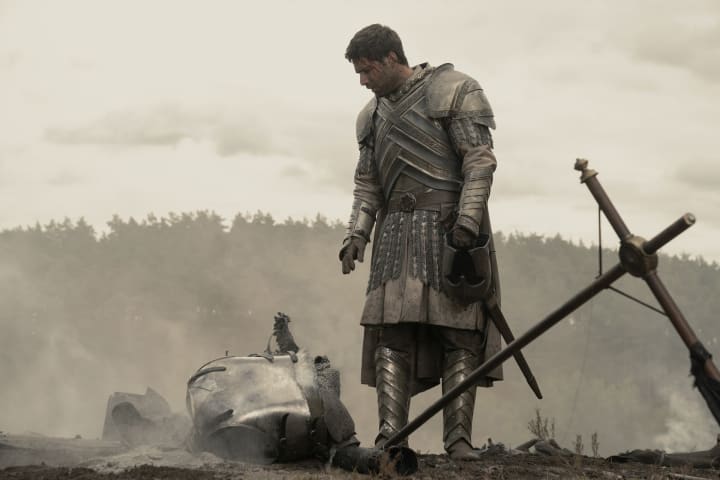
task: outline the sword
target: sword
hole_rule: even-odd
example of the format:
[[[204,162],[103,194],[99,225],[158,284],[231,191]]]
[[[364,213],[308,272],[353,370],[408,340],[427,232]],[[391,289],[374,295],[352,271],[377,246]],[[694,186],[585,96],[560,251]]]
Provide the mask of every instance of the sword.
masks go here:
[[[505,341],[506,345],[512,343],[515,339],[505,318],[497,302],[497,297],[493,294],[484,301],[491,319]],[[538,399],[542,399],[542,395],[535,378],[522,352],[518,350],[512,354],[517,364],[524,376],[528,384],[535,394]]]
[[[590,284],[506,347],[489,358],[462,381],[451,389],[388,439],[382,448],[387,448],[397,444],[414,432],[448,404],[508,359],[512,355],[529,344],[599,293],[608,288],[626,273],[643,276],[683,340],[691,352],[692,364],[691,374],[696,375],[696,384],[716,420],[720,423],[720,372],[708,353],[700,343],[672,298],[658,277],[656,272],[657,262],[656,252],[695,223],[695,217],[691,214],[686,214],[650,240],[644,241],[630,233],[596,178],[597,172],[587,169],[587,160],[578,159],[575,168],[583,172],[581,182],[586,184],[622,241],[620,262],[598,277]]]

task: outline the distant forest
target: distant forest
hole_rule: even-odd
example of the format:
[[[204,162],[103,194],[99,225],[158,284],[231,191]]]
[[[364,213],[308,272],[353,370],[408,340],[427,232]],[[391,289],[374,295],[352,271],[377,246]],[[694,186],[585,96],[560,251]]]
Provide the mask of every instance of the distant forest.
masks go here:
[[[337,254],[345,230],[341,223],[324,220],[276,222],[269,214],[237,215],[230,223],[212,212],[201,211],[137,220],[114,217],[101,235],[81,219],[0,231],[0,371],[7,386],[0,395],[0,430],[62,432],[96,432],[101,424],[106,396],[117,390],[143,391],[146,384],[163,393],[177,410],[182,410],[185,380],[204,362],[226,353],[245,354],[263,350],[271,330],[273,313],[283,311],[292,317],[291,327],[299,344],[315,353],[326,353],[342,371],[345,400],[356,419],[361,437],[371,439],[375,421],[372,391],[359,385],[359,350],[362,332],[358,322],[364,298],[368,261],[350,276],[341,275]],[[541,403],[533,399],[514,365],[506,365],[506,382],[477,396],[480,405],[497,410],[489,417],[477,414],[477,429],[516,442],[522,441],[524,426],[536,406],[557,419],[559,431],[574,441],[574,434],[598,431],[608,454],[625,447],[649,447],[669,431],[666,419],[682,413],[673,411],[672,395],[699,396],[689,388],[687,352],[667,319],[612,292],[604,292],[527,348],[526,354],[547,397]],[[495,232],[503,294],[503,308],[517,337],[592,280],[597,274],[597,248],[555,238]],[[659,273],[708,350],[719,356],[720,267],[701,258],[661,256]],[[655,305],[643,282],[628,275],[615,286]],[[439,433],[419,433],[417,442],[426,450],[440,450]],[[604,266],[615,264],[617,252],[604,250]],[[424,398],[436,399],[437,390]]]

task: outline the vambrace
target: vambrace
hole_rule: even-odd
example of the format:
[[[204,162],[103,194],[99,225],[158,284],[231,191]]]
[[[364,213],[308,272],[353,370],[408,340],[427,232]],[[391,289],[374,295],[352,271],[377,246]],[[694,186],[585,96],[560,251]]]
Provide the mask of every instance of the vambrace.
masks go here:
[[[469,118],[454,118],[449,121],[448,130],[453,144],[462,160],[462,171],[464,180],[458,205],[458,216],[457,225],[477,236],[480,231],[480,227],[490,193],[493,176],[497,163],[492,150],[493,143],[489,128]]]
[[[355,188],[353,193],[354,199],[344,241],[344,245],[348,243],[352,237],[357,237],[369,242],[376,217],[376,213],[382,202],[382,192],[377,180],[377,170],[373,158],[372,147],[360,144],[360,155],[355,174]]]
[[[472,171],[466,174],[458,205],[458,216],[457,225],[471,232],[476,236],[479,234],[483,215],[486,208],[492,182],[493,167],[484,167],[480,169]]]
[[[363,239],[368,242],[370,241],[370,236],[375,223],[375,218],[376,212],[371,204],[360,199],[356,198],[353,203],[349,222],[346,231],[345,242],[347,242],[353,237],[358,237]]]

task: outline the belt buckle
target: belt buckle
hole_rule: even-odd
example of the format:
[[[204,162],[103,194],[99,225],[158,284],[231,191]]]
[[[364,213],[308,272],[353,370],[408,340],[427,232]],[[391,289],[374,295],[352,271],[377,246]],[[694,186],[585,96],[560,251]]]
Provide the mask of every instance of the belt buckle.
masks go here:
[[[401,211],[406,212],[411,212],[415,209],[416,203],[416,197],[411,193],[405,193],[400,199],[399,203],[399,207]]]

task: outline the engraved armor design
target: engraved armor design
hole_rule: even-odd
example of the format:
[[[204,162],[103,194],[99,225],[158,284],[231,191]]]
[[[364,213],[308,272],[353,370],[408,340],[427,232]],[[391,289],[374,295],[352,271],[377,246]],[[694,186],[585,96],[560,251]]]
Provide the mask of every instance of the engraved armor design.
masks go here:
[[[361,320],[364,329],[361,382],[377,389],[379,428],[376,445],[386,444],[407,423],[411,397],[438,384],[443,378],[443,393],[458,385],[480,361],[500,351],[500,336],[482,300],[461,301],[444,278],[443,254],[453,247],[464,248],[483,239],[492,274],[486,276],[489,290],[499,297],[499,284],[487,204],[496,163],[490,130],[495,128],[494,114],[478,81],[446,64],[434,67],[424,63],[410,69],[395,31],[375,23],[358,32],[345,52],[360,77],[360,84],[377,93],[358,114],[356,131],[360,154],[355,174],[354,200],[342,253],[343,274],[354,268],[353,260],[363,260],[365,241],[372,239],[372,255],[366,297]],[[503,377],[500,366],[481,378],[472,378],[474,385],[444,409],[444,444],[453,459],[475,459],[471,441],[472,417],[476,386],[488,387]]]
[[[377,170],[374,160],[372,145],[362,142],[359,147],[360,155],[354,178],[355,184],[354,199],[342,248],[340,252],[341,259],[352,237],[359,237],[370,242],[370,236],[375,222],[377,210],[382,207],[382,195],[377,176]],[[365,136],[364,141],[371,142],[372,138]]]
[[[372,291],[392,279],[398,279],[402,272],[404,252],[407,252],[409,274],[436,290],[440,290],[440,270],[441,249],[444,231],[439,221],[440,214],[436,212],[419,210],[410,213],[399,211],[388,214],[381,227],[373,255],[370,275],[367,291]]]
[[[366,125],[358,126],[358,134],[372,137],[372,143],[379,181],[386,200],[390,198],[394,185],[402,172],[424,185],[441,190],[459,191],[462,183],[459,159],[441,122],[431,116],[428,109],[427,87],[432,79],[435,69],[426,65],[421,65],[401,89],[390,96],[373,99],[362,113],[358,123],[366,122],[371,125],[371,135]]]
[[[443,408],[443,433],[444,448],[449,451],[455,443],[462,440],[468,444],[472,446],[472,424],[476,392],[475,388],[470,388]],[[443,395],[467,378],[478,365],[478,359],[472,353],[465,350],[455,350],[445,355],[442,388]]]
[[[379,347],[375,353],[376,377],[376,387],[378,400],[379,418],[379,434],[375,441],[375,445],[380,445],[403,427],[408,420],[411,394],[410,387],[410,378],[411,368],[407,358],[402,352],[395,351],[385,347]]]
[[[227,357],[215,360],[201,367],[188,381],[187,398],[188,411],[193,421],[195,442],[223,457],[240,459],[257,463],[272,463],[281,456],[280,440],[287,421],[297,419],[299,424],[308,423],[312,417],[307,398],[298,382],[298,370],[307,366],[302,363],[294,363],[289,356],[275,356],[273,363],[262,357]],[[312,442],[304,442],[306,449],[300,456],[309,454],[312,450]],[[255,388],[241,388],[249,384]]]
[[[224,458],[259,463],[272,463],[276,461],[292,461],[321,453],[325,447],[358,445],[354,435],[354,422],[339,398],[339,374],[322,356],[313,360],[305,353],[294,355],[225,357],[214,360],[202,366],[188,381],[187,394],[187,406],[193,425],[190,443],[195,449],[210,451]]]
[[[369,219],[362,225],[363,210],[374,213],[392,199],[408,192],[450,191],[458,193],[457,199],[442,212],[438,209],[416,209],[412,211],[386,211],[375,238],[368,292],[400,277],[405,267],[409,274],[436,290],[440,290],[439,269],[444,232],[441,217],[455,209],[459,212],[458,224],[475,234],[479,233],[495,165],[490,131],[495,125],[491,110],[483,93],[476,81],[456,71],[448,64],[435,68],[423,64],[417,67],[412,77],[397,91],[387,97],[373,98],[359,115],[357,125],[360,156],[355,176],[355,199],[345,241],[352,236],[365,236]]]
[[[366,300],[361,321],[362,326],[390,325],[411,321],[458,329],[483,330],[487,324],[481,305],[461,306],[445,295],[441,282],[441,261],[447,234],[451,227],[459,226],[475,234],[481,233],[490,237],[489,247],[493,274],[491,288],[499,295],[498,277],[490,223],[486,205],[496,161],[492,149],[491,129],[495,128],[493,113],[481,87],[474,79],[455,70],[450,63],[436,68],[423,64],[413,68],[413,73],[399,89],[385,96],[372,98],[358,115],[356,130],[360,156],[355,174],[354,204],[348,234],[358,229],[360,210],[363,201],[368,211],[377,212],[372,240],[372,253]],[[368,372],[366,378],[375,377],[374,349],[363,353],[363,372]],[[498,351],[500,341],[498,331],[491,324],[487,329],[488,352]],[[499,368],[489,376],[490,381],[503,378]]]
[[[466,159],[463,165],[463,186],[459,201],[458,210],[459,215],[457,224],[477,236],[480,232],[483,214],[486,208],[492,182],[492,176],[495,169],[495,161],[486,157],[466,155]],[[463,117],[456,118],[449,122],[450,137],[457,150],[461,152],[466,152],[470,149],[485,146],[492,148],[492,139],[486,121],[481,117]]]

